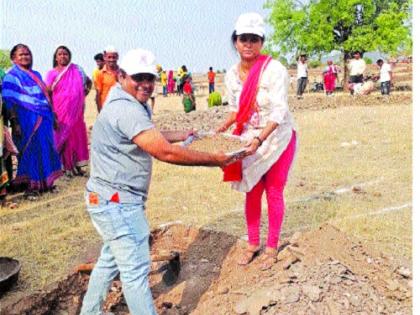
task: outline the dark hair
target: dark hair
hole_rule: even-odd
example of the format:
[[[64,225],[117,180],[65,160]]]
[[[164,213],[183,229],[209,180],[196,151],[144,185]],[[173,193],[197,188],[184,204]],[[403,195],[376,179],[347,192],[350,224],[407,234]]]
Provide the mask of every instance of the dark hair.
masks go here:
[[[383,60],[381,59],[379,59],[375,62],[378,64],[382,64],[383,62]]]
[[[183,66],[181,67],[184,72],[187,72],[188,71],[186,66],[185,65],[181,65]]]
[[[213,67],[209,67],[209,70],[212,71],[213,69]]]
[[[104,61],[104,57],[103,53],[99,53],[94,56],[94,60],[96,61],[101,60],[99,61]]]
[[[236,30],[232,33],[231,37],[231,41],[234,48],[235,48],[235,44],[239,35],[237,35]],[[258,35],[257,35],[261,40],[263,44],[265,40],[265,38],[264,34],[262,37]],[[255,33],[254,35],[256,35]]]
[[[57,47],[54,53],[53,58],[53,67],[56,67],[58,64],[56,60],[56,56],[58,52],[59,49],[63,49],[66,50],[69,55],[69,61],[71,61],[72,55],[71,56],[71,52],[66,46],[60,45],[62,46]]]
[[[26,48],[29,52],[32,58],[32,53],[30,49],[27,45],[20,43],[16,45],[11,49],[10,54],[10,59],[13,60],[15,54],[18,49],[22,48]]]

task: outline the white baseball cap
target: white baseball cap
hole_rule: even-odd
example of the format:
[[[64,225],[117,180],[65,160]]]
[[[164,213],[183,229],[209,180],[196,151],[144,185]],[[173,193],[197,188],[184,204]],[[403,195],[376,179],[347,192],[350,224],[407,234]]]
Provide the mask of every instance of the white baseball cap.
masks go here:
[[[107,53],[118,53],[118,52],[114,46],[110,45],[109,44],[106,48],[105,46],[104,52]]]
[[[156,69],[155,61],[155,57],[152,52],[139,48],[128,51],[122,59],[120,66],[128,75],[132,75],[140,73],[148,73],[157,76]]]
[[[264,21],[261,15],[257,13],[251,12],[249,13],[245,13],[240,15],[237,20],[235,27],[236,35],[247,34],[254,34],[263,37],[265,33],[264,25]]]

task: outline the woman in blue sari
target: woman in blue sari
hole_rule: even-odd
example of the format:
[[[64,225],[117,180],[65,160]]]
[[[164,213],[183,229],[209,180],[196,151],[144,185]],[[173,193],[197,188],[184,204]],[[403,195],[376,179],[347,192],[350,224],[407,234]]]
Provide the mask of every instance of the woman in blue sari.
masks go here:
[[[3,98],[6,104],[6,108],[10,111],[13,139],[19,151],[18,160],[18,165],[15,183],[27,185],[26,195],[30,199],[35,199],[40,192],[55,190],[54,181],[62,175],[60,158],[55,148],[53,134],[54,116],[48,93],[40,74],[32,69],[32,54],[28,46],[19,43],[11,49],[10,57],[14,65],[4,78],[3,83]]]

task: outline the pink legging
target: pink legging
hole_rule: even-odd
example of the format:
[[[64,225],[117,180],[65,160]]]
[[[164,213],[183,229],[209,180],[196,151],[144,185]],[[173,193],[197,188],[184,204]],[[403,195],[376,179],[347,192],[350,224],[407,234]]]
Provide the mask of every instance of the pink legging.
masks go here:
[[[279,158],[253,188],[253,189],[246,194],[245,211],[248,233],[248,243],[251,245],[260,245],[260,229],[261,207],[261,201],[264,188],[266,193],[268,208],[268,236],[266,246],[272,248],[277,248],[281,226],[283,221],[285,205],[284,206],[283,192],[287,179],[289,170],[292,163],[296,148],[296,132],[293,131],[292,137],[286,149]]]

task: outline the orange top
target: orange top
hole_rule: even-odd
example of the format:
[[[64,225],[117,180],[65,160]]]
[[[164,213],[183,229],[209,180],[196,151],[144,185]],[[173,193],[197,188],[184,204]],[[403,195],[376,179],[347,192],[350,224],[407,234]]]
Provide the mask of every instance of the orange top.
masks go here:
[[[208,73],[208,79],[209,83],[214,83],[216,74],[214,73],[216,72],[210,71]]]
[[[105,101],[110,89],[117,81],[117,77],[116,72],[113,71],[108,69],[106,65],[103,68],[98,74],[94,83],[97,90],[99,94],[99,103],[100,107],[102,107]]]

